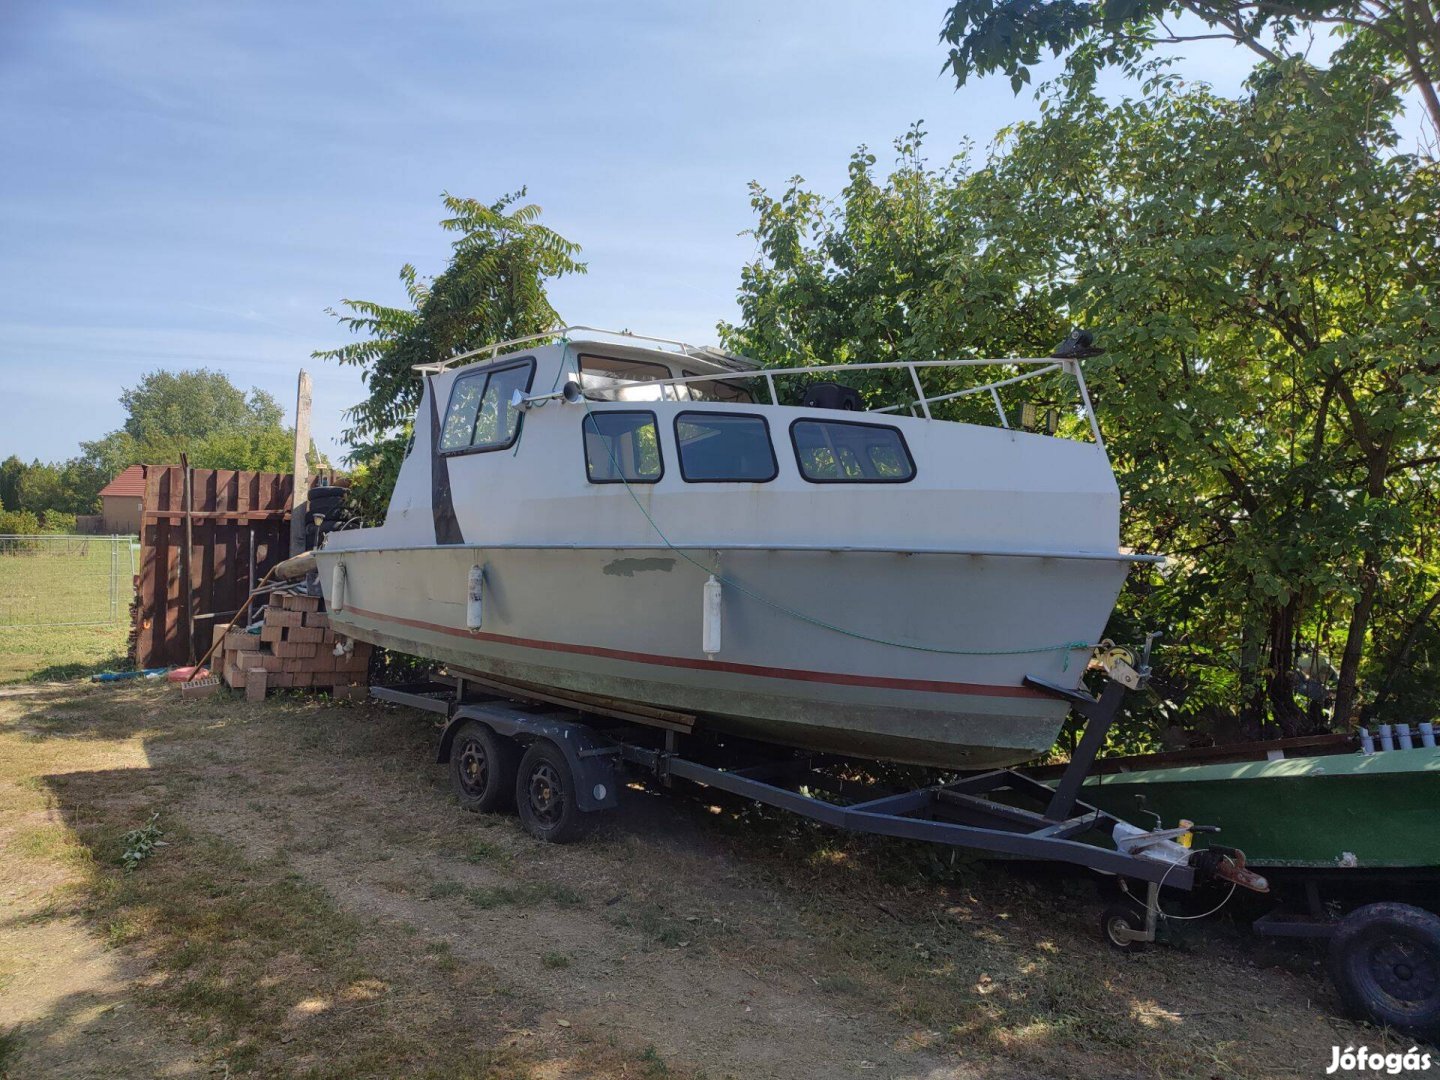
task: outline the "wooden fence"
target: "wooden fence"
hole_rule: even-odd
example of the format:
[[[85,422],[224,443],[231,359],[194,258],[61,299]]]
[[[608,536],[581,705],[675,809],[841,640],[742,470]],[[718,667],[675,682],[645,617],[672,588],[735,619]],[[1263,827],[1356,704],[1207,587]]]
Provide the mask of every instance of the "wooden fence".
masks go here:
[[[208,649],[216,619],[222,624],[242,605],[252,587],[274,564],[288,557],[290,540],[289,512],[294,478],[288,474],[230,470],[186,469],[179,466],[148,466],[141,529],[142,546],[135,615],[135,658],[141,668],[191,663]]]

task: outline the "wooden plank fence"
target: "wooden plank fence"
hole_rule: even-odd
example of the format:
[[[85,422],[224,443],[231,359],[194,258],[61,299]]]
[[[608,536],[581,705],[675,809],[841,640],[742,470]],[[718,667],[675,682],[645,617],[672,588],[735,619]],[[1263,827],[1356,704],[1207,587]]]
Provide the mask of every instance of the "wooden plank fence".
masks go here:
[[[215,619],[199,617],[219,615],[222,626],[244,601],[253,583],[289,554],[292,475],[278,473],[157,466],[147,466],[141,530],[141,561],[135,617],[135,651],[138,667],[190,664],[208,648]]]

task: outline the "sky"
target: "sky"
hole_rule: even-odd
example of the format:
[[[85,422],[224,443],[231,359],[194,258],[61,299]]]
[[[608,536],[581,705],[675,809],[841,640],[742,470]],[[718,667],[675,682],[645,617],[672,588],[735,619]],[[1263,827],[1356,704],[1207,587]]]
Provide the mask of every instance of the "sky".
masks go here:
[[[882,156],[913,121],[923,121],[932,160],[945,161],[968,139],[983,150],[1001,126],[1038,113],[1029,91],[1017,98],[999,76],[955,88],[937,40],[946,0],[499,3],[432,0],[398,3],[74,3],[61,0],[0,0],[0,454],[59,461],[124,421],[119,393],[153,368],[217,368],[242,387],[262,387],[293,412],[298,369],[313,373],[315,443],[335,462],[344,456],[342,411],[364,396],[358,373],[309,356],[350,340],[325,311],[347,297],[401,304],[400,266],[410,261],[425,275],[443,270],[448,249],[439,196],[445,191],[489,201],[524,185],[549,226],[582,245],[589,273],[553,284],[550,297],[566,321],[713,343],[717,321],[733,318],[740,267],[754,255],[748,182],[778,188],[798,173],[820,192],[840,189],[850,152],[865,143]],[[1250,66],[1250,55],[1227,44],[1194,45],[1185,72],[1233,92]]]

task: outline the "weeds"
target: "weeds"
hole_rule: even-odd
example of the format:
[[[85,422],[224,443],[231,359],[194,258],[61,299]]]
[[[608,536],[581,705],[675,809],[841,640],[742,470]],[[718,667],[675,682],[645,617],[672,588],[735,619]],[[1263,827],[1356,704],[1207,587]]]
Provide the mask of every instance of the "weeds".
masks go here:
[[[164,835],[158,824],[159,813],[157,810],[144,826],[128,831],[123,838],[124,849],[120,858],[121,864],[126,871],[134,871],[142,861],[150,857],[156,848],[166,843],[159,838]]]

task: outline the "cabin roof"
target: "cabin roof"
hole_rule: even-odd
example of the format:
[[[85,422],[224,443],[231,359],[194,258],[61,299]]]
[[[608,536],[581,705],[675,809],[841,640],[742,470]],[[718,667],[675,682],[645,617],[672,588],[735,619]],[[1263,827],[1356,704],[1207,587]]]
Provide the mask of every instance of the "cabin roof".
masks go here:
[[[440,361],[415,365],[414,370],[423,375],[432,375],[456,368],[489,362],[520,352],[530,352],[553,344],[558,338],[575,347],[583,343],[604,346],[608,354],[623,349],[622,354],[652,356],[659,355],[711,369],[702,373],[711,374],[727,371],[746,372],[760,369],[760,362],[710,346],[694,346],[679,340],[636,334],[627,330],[615,331],[586,326],[567,326],[523,338],[500,342]]]

